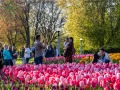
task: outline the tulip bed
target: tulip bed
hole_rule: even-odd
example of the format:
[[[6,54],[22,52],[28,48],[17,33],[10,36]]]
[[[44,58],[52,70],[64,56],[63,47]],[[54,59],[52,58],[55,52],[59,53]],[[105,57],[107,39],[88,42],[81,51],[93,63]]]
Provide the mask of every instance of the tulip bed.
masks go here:
[[[89,60],[91,60],[93,56],[93,54],[85,54],[79,55],[81,54],[75,54],[77,55],[73,55],[73,62],[77,62],[77,64],[80,60],[83,62],[89,62]],[[61,63],[61,64],[65,62],[65,60],[64,56],[60,56],[58,57],[54,57],[48,58],[44,58],[44,63],[47,64],[54,64],[52,63],[56,64]],[[84,59],[85,58],[86,60],[81,60]],[[87,58],[88,59],[86,59],[86,58]]]
[[[79,59],[79,62],[82,63],[89,63],[93,60],[93,56],[91,55],[92,56],[81,58],[83,59]]]
[[[120,61],[120,53],[110,53],[109,55],[113,63],[119,63]],[[88,63],[92,61],[93,59],[93,55],[91,54],[86,54],[88,55],[84,55],[86,56],[84,57],[78,60],[80,60],[80,63]]]
[[[65,64],[59,64],[41,65],[21,65],[10,67],[11,66],[2,68],[2,72],[0,75],[0,89],[4,90],[8,89],[6,90],[120,90],[120,64],[115,64],[111,63],[107,64],[103,63],[91,64],[75,63],[69,64],[71,63],[67,63]]]
[[[110,56],[113,62],[115,63],[119,63],[120,61],[120,53],[111,53]]]

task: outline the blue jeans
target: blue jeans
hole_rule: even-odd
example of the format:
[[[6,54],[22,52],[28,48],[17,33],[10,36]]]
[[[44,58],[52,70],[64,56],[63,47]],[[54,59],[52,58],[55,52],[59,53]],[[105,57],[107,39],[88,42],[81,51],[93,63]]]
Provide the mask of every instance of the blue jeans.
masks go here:
[[[35,57],[35,64],[37,65],[42,64],[43,60],[43,56],[39,56],[41,57]]]
[[[4,60],[4,65],[9,66],[9,65],[13,66],[13,63],[11,59],[7,59],[9,60]]]

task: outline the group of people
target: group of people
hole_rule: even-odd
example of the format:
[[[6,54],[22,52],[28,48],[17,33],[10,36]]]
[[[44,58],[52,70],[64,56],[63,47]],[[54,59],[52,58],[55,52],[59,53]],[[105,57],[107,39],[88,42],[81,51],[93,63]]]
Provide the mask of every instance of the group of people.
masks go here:
[[[60,56],[58,54],[58,50],[55,45],[53,49],[52,45],[50,45],[48,46],[47,47],[44,51],[44,57],[47,58]]]
[[[47,57],[46,58],[59,56],[58,53],[58,51],[56,47],[53,48],[52,45],[50,45],[48,46],[45,38],[42,43],[41,41],[40,43],[40,35],[38,35],[37,34],[36,39],[32,48],[30,49],[27,45],[24,47],[22,49],[21,53],[23,64],[25,64],[29,63],[29,60],[32,55],[34,57],[34,61],[36,65],[44,63],[43,62],[43,57]],[[9,46],[6,44],[4,45],[4,49],[2,49],[2,45],[0,42],[0,68],[2,68],[2,64],[7,66],[10,65],[11,65],[11,66],[16,64],[16,60],[18,56],[18,54],[16,50],[16,47]],[[72,62],[72,57],[75,53],[74,43],[73,42],[73,38],[71,37],[67,38],[66,39],[63,45],[64,45],[64,49],[63,47],[64,51],[63,55],[65,58],[65,62],[73,63]],[[92,62],[93,63],[98,63],[102,62],[103,63],[107,63],[111,62],[111,60],[108,54],[108,53],[105,52],[104,48],[101,48],[99,52],[94,54],[94,58]],[[3,59],[3,63],[2,61]]]
[[[34,43],[35,51],[35,63],[36,65],[41,64],[42,64],[43,60],[43,53],[46,47],[47,47],[47,43],[45,39],[42,44],[40,41],[40,39],[41,39],[39,34],[38,36],[37,34],[36,39]],[[63,47],[64,51],[64,53],[63,54],[65,58],[65,62],[73,63],[72,62],[72,55],[75,54],[75,50],[74,46],[73,39],[71,36],[70,38],[66,38],[64,45],[64,49]],[[53,50],[51,47],[52,46],[48,46],[48,49],[45,56],[46,57],[53,55],[58,56],[58,51],[56,47],[55,46]],[[53,54],[52,52],[53,51]]]
[[[16,47],[9,46],[6,44],[5,44],[3,49],[2,47],[2,43],[0,43],[0,67],[1,69],[3,65],[7,65],[5,66],[11,65],[12,66],[16,64],[16,61],[18,54],[16,51]]]
[[[33,57],[41,56],[47,58],[53,57],[57,57],[58,55],[58,51],[55,45],[53,49],[52,45],[46,45],[45,47],[41,45],[43,44],[39,42],[41,41],[37,40],[36,40],[34,45],[30,48],[28,46],[22,47],[21,53],[22,63],[24,64],[28,64],[29,63],[29,59]],[[35,59],[35,61],[37,65],[37,61]],[[38,45],[39,46],[36,45],[37,43]]]
[[[49,58],[52,57],[56,57],[60,55],[58,55],[58,51],[55,45],[53,49],[52,45],[47,45],[46,39],[43,40],[43,42],[40,42],[41,39],[39,34],[38,36],[37,34],[36,39],[31,49],[27,47],[26,48],[22,48],[22,56],[23,60],[22,58],[23,62],[26,61],[26,63],[28,63],[31,56],[31,54],[33,58],[34,56],[34,62],[36,65],[44,63],[43,62],[43,57]]]
[[[112,61],[108,53],[106,53],[104,48],[100,48],[99,52],[94,54],[94,59],[93,57],[92,63],[107,63],[112,62]]]

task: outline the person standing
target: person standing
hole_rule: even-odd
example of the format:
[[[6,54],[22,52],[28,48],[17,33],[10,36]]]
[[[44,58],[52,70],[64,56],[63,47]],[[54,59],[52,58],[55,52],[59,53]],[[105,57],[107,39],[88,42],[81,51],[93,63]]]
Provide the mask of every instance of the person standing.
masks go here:
[[[69,43],[69,38],[66,38],[66,39],[63,45],[64,46],[63,50],[64,50],[63,54],[64,56],[68,45],[70,42]]]
[[[42,64],[43,60],[43,49],[45,49],[47,44],[45,39],[43,42],[44,44],[43,46],[41,42],[40,41],[40,39],[41,39],[39,34],[38,36],[37,34],[36,39],[34,43],[35,51],[35,63],[36,65],[41,64]]]
[[[54,49],[50,43],[50,49],[51,53],[50,57],[54,57]]]
[[[22,64],[25,64],[25,59],[24,57],[25,49],[23,45],[21,52]]]
[[[65,62],[73,63],[72,62],[72,58],[74,46],[73,42],[73,38],[71,36],[69,39],[69,43],[66,47],[65,49],[66,49],[64,54],[65,58]]]
[[[2,60],[3,57],[2,56],[2,43],[0,41],[0,72],[3,67]]]
[[[9,46],[9,51],[12,58],[12,62],[13,60],[13,53],[12,46]],[[13,63],[14,65],[14,62]]]
[[[27,65],[29,62],[30,56],[32,51],[30,49],[26,44],[25,49],[25,51],[24,55],[26,62]]]
[[[13,60],[13,65],[17,64],[16,63],[16,62],[18,55],[16,47],[14,45],[13,50],[13,58],[12,62]]]
[[[31,48],[32,53],[32,57],[35,57],[35,48],[33,44]]]
[[[54,46],[54,57],[57,57],[58,55],[58,48],[57,50],[56,46]]]
[[[70,42],[69,43],[69,38],[66,38],[66,39],[63,45],[65,49],[67,47]]]
[[[53,57],[54,52],[53,48],[52,50],[50,45],[49,45],[47,50],[46,53],[45,57],[48,58]]]
[[[4,46],[3,55],[4,61],[4,65],[8,66],[9,65],[13,66],[12,58],[8,49],[8,45],[6,43]]]

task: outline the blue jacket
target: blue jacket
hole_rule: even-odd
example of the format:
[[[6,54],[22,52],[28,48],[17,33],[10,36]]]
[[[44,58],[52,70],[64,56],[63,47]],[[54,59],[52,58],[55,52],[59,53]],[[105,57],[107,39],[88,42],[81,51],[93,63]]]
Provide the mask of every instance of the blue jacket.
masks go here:
[[[3,55],[4,60],[7,60],[12,59],[12,55],[11,57],[9,50],[5,49],[4,48]]]

